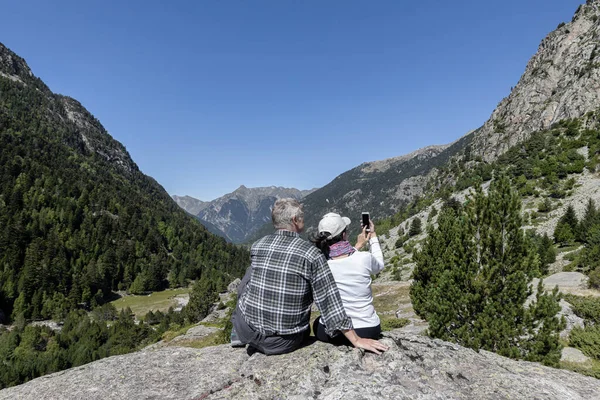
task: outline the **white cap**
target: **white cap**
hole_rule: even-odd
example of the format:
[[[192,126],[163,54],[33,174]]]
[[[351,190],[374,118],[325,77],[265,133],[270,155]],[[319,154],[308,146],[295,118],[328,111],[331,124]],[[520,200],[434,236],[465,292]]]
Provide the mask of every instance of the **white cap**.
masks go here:
[[[326,239],[331,239],[342,233],[351,222],[350,218],[342,217],[336,213],[327,213],[321,220],[318,225],[318,233],[329,233]]]

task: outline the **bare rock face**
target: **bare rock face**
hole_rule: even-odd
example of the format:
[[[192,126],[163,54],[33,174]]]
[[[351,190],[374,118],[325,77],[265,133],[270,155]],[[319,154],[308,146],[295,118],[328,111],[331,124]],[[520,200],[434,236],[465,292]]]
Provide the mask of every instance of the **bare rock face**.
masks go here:
[[[542,41],[537,52],[529,62],[520,80],[509,96],[502,100],[490,118],[475,135],[473,145],[474,154],[481,155],[486,161],[491,161],[514,145],[528,138],[532,132],[549,128],[554,123],[563,119],[581,117],[587,112],[597,109],[600,105],[600,42],[598,38],[600,34],[600,0],[588,0],[584,5],[580,6],[570,23],[562,24]]]
[[[344,346],[336,347],[321,343],[314,343],[287,355],[267,356],[258,353],[248,356],[246,350],[223,345],[199,350],[175,347],[144,351],[122,356],[111,357],[83,366],[39,378],[22,385],[0,391],[0,399],[234,399],[510,399],[591,399],[600,397],[600,381],[571,372],[546,367],[533,363],[516,361],[483,351],[479,353],[450,343],[395,331],[387,333],[383,340],[391,349],[380,356]]]

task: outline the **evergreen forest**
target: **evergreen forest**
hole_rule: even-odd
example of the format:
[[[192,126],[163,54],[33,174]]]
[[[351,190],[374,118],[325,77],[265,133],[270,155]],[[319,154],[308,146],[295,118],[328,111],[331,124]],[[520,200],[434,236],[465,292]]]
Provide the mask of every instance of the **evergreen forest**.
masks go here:
[[[249,261],[248,251],[210,233],[194,218],[182,211],[157,182],[140,171],[123,146],[112,138],[94,117],[73,99],[54,94],[37,78],[32,75],[23,60],[0,44],[0,55],[8,54],[12,64],[0,66],[0,124],[0,323],[13,325],[11,331],[0,331],[0,357],[3,361],[1,386],[17,384],[42,374],[81,364],[109,355],[124,353],[156,340],[171,323],[195,322],[205,316],[217,293],[235,278],[242,276]],[[191,295],[190,305],[178,316],[159,318],[165,329],[158,329],[147,323],[135,324],[130,312],[110,313],[110,318],[91,318],[88,312],[104,305],[115,297],[117,291],[140,294],[172,287],[186,286],[197,281]],[[45,327],[27,325],[30,321],[53,319],[64,324],[58,334]]]

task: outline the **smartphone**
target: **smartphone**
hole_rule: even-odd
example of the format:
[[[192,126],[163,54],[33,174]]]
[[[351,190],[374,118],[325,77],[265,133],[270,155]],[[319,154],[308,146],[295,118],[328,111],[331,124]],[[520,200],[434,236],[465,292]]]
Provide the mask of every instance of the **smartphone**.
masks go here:
[[[365,227],[366,227],[366,233],[369,233],[370,231],[370,214],[367,212],[362,212],[362,226]]]

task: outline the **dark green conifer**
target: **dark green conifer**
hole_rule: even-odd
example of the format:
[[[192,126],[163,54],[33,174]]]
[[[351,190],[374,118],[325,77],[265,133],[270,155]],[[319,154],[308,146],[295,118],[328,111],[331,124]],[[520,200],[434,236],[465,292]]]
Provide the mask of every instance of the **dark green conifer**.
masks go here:
[[[217,283],[213,280],[204,276],[199,281],[195,283],[191,292],[188,304],[184,308],[182,311],[187,319],[192,322],[196,322],[202,320],[209,312],[214,302],[218,301]]]
[[[492,182],[487,197],[479,187],[469,199],[462,210],[446,207],[439,216],[437,229],[432,229],[421,251],[415,257],[417,265],[414,272],[414,281],[410,292],[415,312],[429,322],[429,332],[431,336],[456,342],[467,347],[490,350],[509,357],[534,360],[556,365],[560,356],[558,334],[561,323],[555,316],[558,309],[559,293],[545,294],[539,293],[535,302],[526,309],[525,302],[531,292],[528,284],[533,276],[539,273],[540,260],[535,247],[527,238],[521,228],[520,199],[511,188],[507,177],[502,177]]]
[[[576,215],[575,211],[572,205],[569,205],[566,210],[564,215],[560,218],[555,229],[554,234],[555,242],[562,245],[566,245],[570,244],[578,237],[579,231],[579,222]]]
[[[422,231],[422,222],[420,218],[416,217],[412,220],[409,231],[409,236],[412,237],[417,235],[421,233]]]

